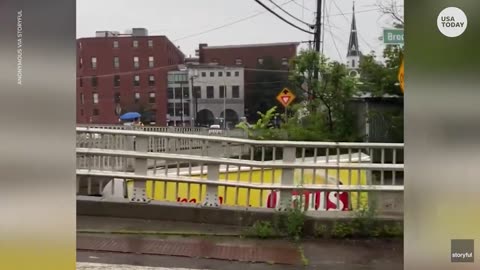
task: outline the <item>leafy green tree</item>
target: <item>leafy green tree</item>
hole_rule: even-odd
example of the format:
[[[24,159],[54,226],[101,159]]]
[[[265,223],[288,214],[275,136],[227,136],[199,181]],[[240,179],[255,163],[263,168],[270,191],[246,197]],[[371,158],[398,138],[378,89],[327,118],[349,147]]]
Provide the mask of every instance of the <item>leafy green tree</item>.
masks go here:
[[[403,53],[403,49],[397,46],[389,45],[384,50],[383,54],[385,61],[384,63],[377,61],[376,57],[373,53],[362,57],[360,64],[360,81],[361,83],[359,88],[362,93],[370,93],[374,96],[383,96],[384,94],[399,95],[403,95],[398,84],[398,71]]]
[[[277,135],[272,122],[279,115],[276,111],[277,107],[273,107],[265,113],[258,112],[259,118],[255,124],[251,125],[246,122],[239,123],[236,127],[242,129],[247,133],[249,138],[261,140],[268,139],[276,139]]]
[[[338,141],[343,140],[352,140],[354,136],[353,116],[348,104],[356,92],[357,84],[356,80],[348,75],[348,71],[345,65],[335,61],[329,61],[329,59],[312,50],[303,50],[292,62],[291,74],[290,78],[292,82],[298,89],[306,86],[306,93],[307,97],[306,106],[308,112],[308,116],[304,117],[301,121],[289,122],[290,129],[295,129],[292,125],[299,122],[302,131],[296,131],[296,134],[311,134],[312,131],[322,135],[323,139]],[[320,80],[315,80],[315,70],[319,71]],[[322,128],[320,128],[320,123],[323,123]],[[304,135],[310,138],[312,136]]]

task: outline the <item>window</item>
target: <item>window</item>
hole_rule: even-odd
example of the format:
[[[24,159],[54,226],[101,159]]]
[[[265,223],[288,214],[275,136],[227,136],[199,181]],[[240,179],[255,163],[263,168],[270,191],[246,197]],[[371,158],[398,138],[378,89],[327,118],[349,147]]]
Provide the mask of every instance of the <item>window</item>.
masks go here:
[[[172,88],[168,88],[167,91],[167,98],[169,99],[173,99],[174,97],[174,93]]]
[[[177,116],[181,116],[182,114],[182,103],[175,103],[175,115]]]
[[[114,68],[117,69],[118,69],[120,64],[119,59],[119,57],[114,57]]]
[[[218,72],[218,76],[221,77],[223,76],[223,72]]]
[[[96,87],[98,86],[98,81],[96,76],[93,76],[91,79],[91,86],[95,88]]]
[[[81,76],[79,79],[79,86],[82,87],[83,87],[83,79]]]
[[[114,87],[119,87],[120,85],[120,75],[114,75]]]
[[[193,94],[195,98],[202,98],[201,95],[201,87],[197,86],[196,86],[192,89],[194,89]]]
[[[153,40],[148,40],[148,47],[152,48],[153,46]]]
[[[239,77],[239,71],[236,71],[235,73],[235,77]]]
[[[201,75],[202,77],[206,77],[206,72],[202,72]]]
[[[118,92],[114,94],[114,99],[115,103],[120,103],[120,92],[119,94]]]
[[[117,40],[116,40],[114,41],[113,42],[113,48],[118,48],[119,46],[119,44]]]
[[[225,86],[220,86],[219,89],[219,97],[221,98],[225,98]]]
[[[82,43],[80,42],[77,44],[79,45],[79,49],[82,49]]]
[[[151,110],[150,113],[150,122],[156,122],[157,111],[155,110]]]
[[[238,65],[242,65],[242,59],[238,58],[235,60],[235,64]]]
[[[214,87],[212,86],[207,86],[207,98],[214,98]]]
[[[80,111],[80,115],[83,116],[84,116],[84,110],[82,108]]]
[[[97,67],[97,59],[96,57],[92,57],[91,60],[91,65],[92,69],[96,69]]]
[[[226,72],[226,76],[229,77],[231,76],[231,72]]]
[[[94,110],[93,108],[93,114],[94,116],[98,116],[99,115],[99,111],[96,107]]]
[[[210,72],[210,77],[214,77],[214,72]]]
[[[177,99],[181,99],[182,97],[182,90],[179,86],[178,88],[175,88],[175,97],[173,98]]]
[[[81,58],[79,58],[79,68],[82,68],[83,66],[83,59]]]
[[[135,92],[134,95],[135,104],[136,103],[138,103],[140,99],[140,93],[139,92]]]
[[[132,44],[134,48],[138,48],[138,40],[133,40],[133,44]]]
[[[264,59],[262,58],[258,58],[257,60],[258,64],[262,65],[264,63]]]
[[[133,60],[134,64],[134,68],[139,68],[139,57],[134,57]]]
[[[154,57],[153,56],[149,56],[148,60],[149,58],[149,68],[153,68],[154,66]]]
[[[355,60],[352,60],[352,67],[355,68]]]
[[[133,85],[136,86],[140,86],[140,77],[139,75],[135,75],[133,81]]]
[[[155,92],[150,92],[149,95],[149,103],[155,103],[156,96]]]
[[[288,59],[285,57],[283,57],[281,61],[282,61],[282,65],[287,66],[288,64]]]
[[[94,104],[98,104],[99,100],[99,98],[98,93],[93,93],[93,102]]]
[[[189,116],[190,114],[190,110],[189,103],[185,103],[183,104],[184,116]]]
[[[149,80],[148,82],[149,86],[154,86],[155,84],[155,76],[153,75],[149,75]]]
[[[174,103],[168,103],[167,108],[167,114],[169,114],[171,116],[175,115],[174,114]]]
[[[188,87],[184,87],[183,90],[183,96],[184,100],[185,98],[189,98],[189,88]]]
[[[240,93],[239,86],[232,86],[232,97],[235,98],[240,98]]]
[[[83,106],[85,103],[84,94],[82,93],[80,93],[80,102]]]

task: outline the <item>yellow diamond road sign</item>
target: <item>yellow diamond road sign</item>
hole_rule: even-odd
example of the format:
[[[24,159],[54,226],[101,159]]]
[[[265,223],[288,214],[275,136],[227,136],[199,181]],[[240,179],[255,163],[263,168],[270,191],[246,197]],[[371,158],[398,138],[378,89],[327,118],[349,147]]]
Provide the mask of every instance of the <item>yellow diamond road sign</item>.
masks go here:
[[[399,71],[398,76],[398,78],[400,86],[402,93],[404,93],[404,61],[402,58],[402,60]]]
[[[296,97],[295,96],[288,88],[284,88],[277,96],[277,100],[285,107],[289,106],[293,101]]]

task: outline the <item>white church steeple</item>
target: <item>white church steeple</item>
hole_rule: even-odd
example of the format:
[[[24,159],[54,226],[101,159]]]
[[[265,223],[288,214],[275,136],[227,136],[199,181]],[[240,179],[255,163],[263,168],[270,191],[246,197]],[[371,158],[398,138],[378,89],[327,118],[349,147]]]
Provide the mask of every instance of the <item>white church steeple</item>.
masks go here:
[[[355,0],[353,3],[353,8],[351,28],[349,41],[348,45],[347,60],[347,66],[349,70],[349,74],[352,76],[356,77],[360,76],[358,71],[360,62],[361,53],[359,49],[358,37],[356,24],[355,13]]]

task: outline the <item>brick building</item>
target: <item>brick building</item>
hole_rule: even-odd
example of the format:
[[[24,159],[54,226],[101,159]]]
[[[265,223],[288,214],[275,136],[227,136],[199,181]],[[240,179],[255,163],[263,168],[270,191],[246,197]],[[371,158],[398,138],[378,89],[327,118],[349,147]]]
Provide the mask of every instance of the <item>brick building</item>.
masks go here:
[[[289,61],[297,55],[297,48],[300,43],[292,42],[278,43],[222,46],[209,46],[206,44],[200,44],[197,53],[200,63],[216,63],[220,65],[231,66],[238,66],[244,68],[245,88],[245,115],[249,121],[255,120],[257,116],[257,111],[266,111],[276,104],[275,95],[288,85],[288,77]],[[268,72],[263,70],[276,70]]]
[[[96,37],[77,39],[78,50],[77,67],[77,123],[117,124],[120,114],[130,111],[137,111],[143,114],[145,122],[160,125],[166,125],[167,103],[167,75],[168,71],[177,69],[178,65],[184,62],[184,55],[166,36],[148,36],[147,29],[133,29],[132,34],[124,35],[114,32],[97,32]]]

